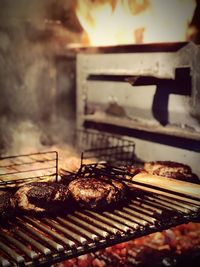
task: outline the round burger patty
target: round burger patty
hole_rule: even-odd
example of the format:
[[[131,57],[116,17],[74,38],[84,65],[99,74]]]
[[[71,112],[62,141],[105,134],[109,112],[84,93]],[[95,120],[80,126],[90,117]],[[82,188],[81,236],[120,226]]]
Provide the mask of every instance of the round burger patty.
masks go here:
[[[157,170],[162,168],[162,169],[167,171],[171,171],[175,172],[175,171],[183,173],[191,173],[191,167],[185,164],[171,161],[152,161],[150,162],[145,162],[144,166],[145,170],[151,173]]]
[[[151,174],[156,175],[167,177],[190,182],[199,183],[199,179],[196,174],[193,173],[190,166],[186,165],[186,164],[170,161],[155,161],[151,162],[146,162],[144,165],[144,169]]]
[[[44,212],[53,211],[58,209],[69,200],[69,191],[67,186],[53,182],[50,183],[46,182],[33,182],[35,183],[30,183],[21,187],[22,188],[18,189],[14,196],[16,205],[19,209],[28,211],[39,212]]]
[[[124,198],[125,194],[125,186],[122,182],[115,181],[112,179],[106,179],[86,178],[77,178],[71,182],[68,186],[70,192],[73,199],[82,207],[93,209],[99,209],[97,208],[107,207],[117,203]]]

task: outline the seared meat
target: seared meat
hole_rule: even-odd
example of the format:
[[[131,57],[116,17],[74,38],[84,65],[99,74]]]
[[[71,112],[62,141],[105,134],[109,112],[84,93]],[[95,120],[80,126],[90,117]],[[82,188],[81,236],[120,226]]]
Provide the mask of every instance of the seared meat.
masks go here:
[[[7,216],[8,214],[9,216],[10,211],[12,211],[14,207],[14,205],[12,199],[12,194],[9,192],[2,190],[0,190],[0,214],[1,218],[3,218]]]
[[[144,169],[151,174],[156,175],[162,176],[166,177],[195,183],[199,183],[200,181],[197,176],[193,173],[192,172],[191,168],[188,165],[176,162],[168,161],[156,161],[152,162],[146,162],[144,165]]]
[[[30,183],[18,189],[14,196],[15,201],[16,205],[19,209],[27,211],[40,212],[51,212],[55,210],[56,211],[59,209],[64,207],[68,203],[69,199],[69,191],[66,185],[55,183],[36,182],[34,183]]]
[[[133,166],[128,166],[127,169],[128,172],[133,176],[139,173],[147,173],[147,171],[142,168],[132,165]],[[127,179],[130,179],[130,177],[127,177]]]
[[[103,179],[89,178],[76,178],[76,179],[69,183],[69,190],[71,194],[73,199],[81,206],[86,208],[95,209],[106,207],[108,207],[112,205],[117,203],[124,198],[125,194],[125,186],[123,183],[109,179],[101,178]]]
[[[170,170],[174,172],[187,173],[191,173],[191,169],[190,166],[181,163],[170,161],[154,161],[150,162],[145,162],[144,166],[145,170],[152,174],[157,170],[161,168],[165,169],[166,171],[170,171]]]

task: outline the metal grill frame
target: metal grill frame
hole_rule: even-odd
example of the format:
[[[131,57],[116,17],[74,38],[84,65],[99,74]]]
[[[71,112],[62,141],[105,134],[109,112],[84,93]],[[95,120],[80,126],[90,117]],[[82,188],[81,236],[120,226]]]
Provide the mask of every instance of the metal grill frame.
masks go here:
[[[105,132],[101,132],[90,129],[76,129],[76,145],[78,150],[81,151],[81,163],[86,159],[105,161],[110,164],[116,163],[119,165],[129,164],[133,164],[135,157],[135,143],[134,141],[116,134],[112,134]]]
[[[20,183],[32,181],[36,178],[43,179],[41,178],[55,176],[56,182],[58,178],[58,151],[48,151],[46,152],[42,152],[25,154],[21,155],[2,157],[0,157],[0,187],[16,185],[20,185]],[[7,180],[6,181],[6,177],[11,175],[17,176],[17,179]],[[51,162],[52,166],[45,166]],[[40,164],[40,168],[37,167],[37,164]],[[37,172],[44,173],[38,175]],[[24,168],[24,170],[20,170],[20,168]],[[35,171],[35,176],[34,174]]]

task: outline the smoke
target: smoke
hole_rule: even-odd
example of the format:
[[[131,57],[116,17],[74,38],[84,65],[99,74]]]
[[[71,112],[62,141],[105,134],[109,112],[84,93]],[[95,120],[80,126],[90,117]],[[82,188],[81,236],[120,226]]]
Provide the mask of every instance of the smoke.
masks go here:
[[[56,56],[58,50],[61,44],[69,42],[78,37],[60,22],[52,22],[52,17],[58,19],[61,14],[64,19],[65,11],[70,9],[71,1],[59,1],[59,6],[55,0],[41,1],[40,0],[30,1],[21,0],[15,1],[3,0],[0,4],[0,154],[15,154],[22,153],[29,150],[36,152],[52,145],[58,142],[64,142],[69,141],[73,138],[74,118],[74,100],[67,98],[75,96],[71,93],[72,82],[69,77],[66,84],[62,85],[63,89],[58,90]],[[62,110],[59,110],[59,101],[66,103],[67,109],[65,112],[69,114],[65,118]],[[59,75],[66,75],[66,73],[59,73]]]
[[[4,141],[6,145],[6,154],[11,155],[19,154],[34,153],[39,151],[44,148],[43,147],[40,139],[42,135],[42,132],[40,128],[35,125],[37,124],[35,124],[29,120],[25,121],[26,120],[21,120],[17,122],[16,122],[4,121],[4,125],[6,128],[6,138],[4,135]],[[6,122],[7,125],[5,125],[5,122]]]

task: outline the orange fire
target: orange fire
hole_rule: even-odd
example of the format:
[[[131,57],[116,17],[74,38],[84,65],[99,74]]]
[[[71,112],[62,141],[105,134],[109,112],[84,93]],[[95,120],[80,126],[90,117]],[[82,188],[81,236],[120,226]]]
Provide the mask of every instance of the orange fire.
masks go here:
[[[142,43],[174,42],[182,41],[186,41],[188,28],[196,6],[196,0],[115,0],[77,0],[76,5],[76,14],[85,32],[83,43],[87,45],[96,46],[125,44]]]

